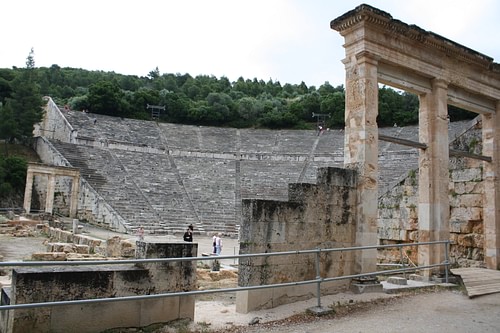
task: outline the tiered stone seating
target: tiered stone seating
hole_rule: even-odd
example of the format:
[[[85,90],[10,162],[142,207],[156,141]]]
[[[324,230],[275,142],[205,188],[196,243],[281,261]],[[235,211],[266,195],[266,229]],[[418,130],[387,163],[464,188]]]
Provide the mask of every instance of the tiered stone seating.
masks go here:
[[[235,161],[219,159],[213,160],[191,157],[177,157],[175,161],[184,185],[192,201],[201,224],[204,231],[209,232],[219,231],[224,232],[234,232],[236,228],[235,194],[236,174]]]
[[[253,198],[263,199],[288,200],[288,184],[298,181],[304,163],[292,163],[289,161],[254,161],[248,160],[241,162],[241,186],[240,190],[242,199]]]
[[[330,130],[324,132],[319,138],[318,143],[316,147],[316,155],[320,156],[325,155],[330,156],[331,154],[343,156],[344,144],[344,131],[340,130]]]
[[[67,159],[71,166],[79,168],[82,176],[106,201],[116,211],[126,220],[131,221],[137,226],[141,225],[147,230],[151,232],[157,232],[162,230],[158,226],[158,218],[147,201],[134,183],[134,178],[129,176],[122,166],[114,159],[110,150],[86,146],[74,145],[57,141],[51,141],[52,145]]]
[[[198,130],[201,142],[200,143],[200,150],[207,150],[221,153],[230,152],[235,152],[237,139],[236,138],[236,129],[229,128],[207,127],[199,127]]]
[[[272,153],[273,149],[276,145],[277,140],[276,140],[279,135],[278,131],[267,130],[243,129],[240,132],[240,148],[242,152],[263,153]]]
[[[199,135],[200,128],[197,126],[193,126],[185,125],[181,126],[176,124],[161,123],[159,125],[160,129],[167,139],[167,143],[170,148],[182,149],[198,151],[201,150]]]
[[[311,151],[314,146],[316,139],[318,138],[315,131],[303,131],[283,130],[277,132],[276,139],[276,143],[274,147],[273,151],[278,152],[284,154],[295,154],[308,155]]]
[[[126,118],[116,117],[73,111],[63,113],[78,132],[78,137],[94,138],[95,140],[125,142],[130,144],[161,148],[163,147],[157,126],[154,122],[141,121]]]
[[[123,143],[121,148],[102,148],[53,142],[54,146],[67,158],[71,165],[80,168],[85,179],[124,218],[135,226],[142,225],[151,232],[181,233],[188,224],[193,224],[198,232],[235,232],[239,219],[240,210],[239,200],[249,198],[288,200],[288,184],[298,182],[315,183],[317,168],[332,166],[343,167],[344,132],[340,130],[328,130],[319,137],[314,129],[310,131],[238,129],[191,126],[140,121],[96,115],[97,123],[92,122],[94,115],[74,111],[65,115],[78,132],[78,137],[85,136],[94,140]],[[418,149],[385,142],[380,142],[379,159],[379,194],[387,191],[418,166]],[[380,134],[418,141],[418,127],[401,127],[380,128]],[[468,122],[450,123],[450,138],[461,131]],[[127,149],[128,144],[135,149]]]
[[[115,154],[125,169],[128,176],[136,181],[137,186],[146,198],[150,206],[154,210],[158,217],[161,228],[164,232],[177,232],[185,229],[188,224],[195,224],[197,220],[194,208],[188,195],[179,179],[176,168],[172,166],[168,155],[152,154],[141,152],[118,150],[114,150]]]

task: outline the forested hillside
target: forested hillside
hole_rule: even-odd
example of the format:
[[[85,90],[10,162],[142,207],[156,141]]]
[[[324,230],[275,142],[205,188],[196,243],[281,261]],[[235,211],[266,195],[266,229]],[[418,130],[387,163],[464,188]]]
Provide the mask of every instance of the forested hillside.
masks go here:
[[[192,76],[188,74],[160,73],[158,67],[145,76],[124,75],[112,72],[92,71],[73,68],[64,68],[54,65],[48,68],[35,66],[33,48],[26,59],[26,68],[0,68],[0,141],[4,143],[0,157],[0,202],[14,198],[22,198],[26,168],[26,159],[8,148],[16,143],[29,147],[32,139],[33,126],[43,118],[43,96],[50,96],[59,105],[75,110],[85,110],[92,113],[127,118],[151,120],[153,116],[152,111],[160,111],[157,120],[161,122],[245,128],[296,129],[313,129],[320,121],[325,127],[340,128],[344,126],[345,91],[342,84],[335,86],[326,82],[319,87],[309,86],[304,82],[293,84],[269,80],[240,78],[233,83],[225,77],[218,78],[208,75]],[[418,123],[418,97],[409,93],[397,91],[387,87],[380,87],[378,127],[411,125]],[[449,106],[449,114],[452,121],[471,118],[475,115]]]
[[[342,84],[335,86],[326,82],[319,87],[309,86],[303,82],[299,84],[282,83],[269,80],[240,78],[234,82],[230,82],[227,78],[204,75],[193,77],[188,74],[160,73],[157,68],[144,77],[118,74],[113,72],[91,71],[72,68],[62,68],[53,64],[50,68],[34,68],[37,86],[42,95],[50,96],[60,105],[66,105],[75,110],[87,110],[93,113],[140,119],[151,119],[152,109],[147,105],[164,107],[160,114],[160,121],[187,124],[235,127],[280,128],[304,129],[313,127],[318,119],[312,113],[325,115],[325,126],[333,128],[344,127],[344,88]],[[394,90],[388,87],[381,87],[379,91],[379,112],[378,123],[380,127],[391,126],[395,123],[401,126],[418,123],[418,97],[411,94]],[[15,93],[13,83],[26,69],[12,68],[14,69],[0,69],[0,102],[4,102]],[[453,120],[459,120],[472,116],[464,112],[449,110]]]

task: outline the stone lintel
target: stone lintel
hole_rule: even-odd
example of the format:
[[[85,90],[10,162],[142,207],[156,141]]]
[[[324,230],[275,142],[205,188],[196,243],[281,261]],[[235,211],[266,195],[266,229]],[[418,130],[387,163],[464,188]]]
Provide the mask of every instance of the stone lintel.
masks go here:
[[[346,34],[352,29],[362,23],[368,24],[401,36],[414,41],[439,50],[445,54],[452,55],[466,61],[480,65],[488,69],[493,62],[493,58],[473,50],[453,41],[432,32],[424,30],[415,25],[410,25],[395,19],[388,13],[369,5],[363,4],[335,19],[331,21],[330,25],[331,29],[335,30],[342,34]]]
[[[367,52],[380,63],[379,78],[380,82],[408,91],[418,94],[428,93],[430,88],[429,82],[434,78],[445,78],[457,89],[449,91],[449,103],[478,113],[493,112],[490,101],[500,100],[500,93],[497,88],[500,84],[500,72],[496,69],[500,66],[494,62],[492,58],[443,37],[432,32],[426,31],[414,25],[409,25],[393,18],[387,13],[367,5],[362,5],[331,22],[331,28],[339,32],[345,39],[346,58],[344,64],[348,63],[354,54]],[[466,91],[480,97],[475,99],[478,103],[462,98]],[[395,71],[402,75],[393,75],[392,71]]]

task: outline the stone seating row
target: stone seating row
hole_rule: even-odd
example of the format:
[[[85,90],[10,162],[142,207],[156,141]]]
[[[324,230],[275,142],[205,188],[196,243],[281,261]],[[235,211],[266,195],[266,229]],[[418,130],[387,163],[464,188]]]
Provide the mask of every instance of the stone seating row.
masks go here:
[[[139,151],[81,146],[58,147],[73,165],[81,169],[83,177],[125,218],[129,219],[134,227],[140,224],[148,227],[153,232],[181,232],[188,223],[198,224],[200,230],[212,231],[235,227],[238,215],[236,198],[256,198],[280,200],[288,200],[288,183],[300,182],[315,183],[317,167],[343,166],[343,130],[326,131],[320,136],[314,131],[235,129],[157,123],[72,112],[68,119],[79,134],[91,137],[97,140],[115,140],[132,144],[137,147],[161,147],[164,154]],[[418,155],[408,153],[408,148],[389,143],[384,147],[384,153],[379,162],[381,191],[385,191],[397,178],[394,174],[403,175],[414,165],[408,160],[417,161]],[[168,149],[183,149],[187,151],[234,152],[234,157],[180,156],[168,155]],[[418,141],[418,127],[393,128],[380,128],[382,134]],[[450,137],[464,125],[450,126]],[[265,153],[264,159],[251,160],[254,153]],[[237,159],[237,153],[249,154],[250,158]],[[283,160],[272,159],[287,154],[296,154]],[[90,120],[97,119],[95,124]]]

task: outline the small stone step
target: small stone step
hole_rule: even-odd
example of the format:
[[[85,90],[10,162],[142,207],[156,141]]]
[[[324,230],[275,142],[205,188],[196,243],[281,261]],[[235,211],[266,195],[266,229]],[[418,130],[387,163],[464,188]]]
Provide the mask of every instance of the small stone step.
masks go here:
[[[406,285],[408,284],[406,279],[401,277],[389,277],[387,280],[387,282],[392,284],[399,285]]]

